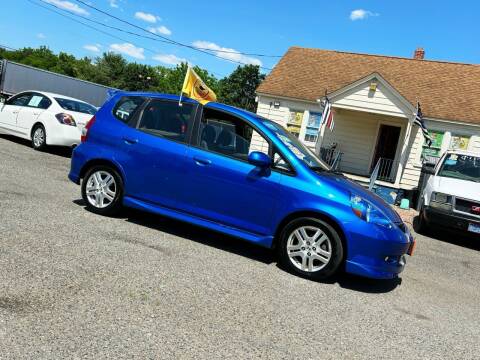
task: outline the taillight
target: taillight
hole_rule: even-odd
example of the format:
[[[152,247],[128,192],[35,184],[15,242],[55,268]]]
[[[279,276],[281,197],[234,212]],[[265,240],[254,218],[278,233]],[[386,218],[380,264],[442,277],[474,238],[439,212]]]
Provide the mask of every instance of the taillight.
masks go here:
[[[82,143],[86,142],[88,135],[88,131],[94,123],[96,119],[96,118],[94,115],[87,123],[83,129],[82,128],[81,141]]]
[[[76,123],[73,117],[69,114],[64,113],[60,113],[55,115],[56,119],[60,122],[59,123],[71,126],[76,126]]]

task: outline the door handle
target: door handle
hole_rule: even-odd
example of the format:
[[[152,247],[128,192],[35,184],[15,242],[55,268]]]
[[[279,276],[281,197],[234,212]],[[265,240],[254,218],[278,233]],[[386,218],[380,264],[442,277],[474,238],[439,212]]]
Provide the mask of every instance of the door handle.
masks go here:
[[[40,115],[40,112],[33,112],[33,115]]]
[[[196,164],[202,166],[210,165],[211,164],[211,160],[195,157],[193,158]]]
[[[138,139],[135,139],[127,137],[123,137],[123,139],[125,143],[130,145],[138,143]]]
[[[18,109],[17,111],[12,111],[13,114],[18,114],[19,113]]]

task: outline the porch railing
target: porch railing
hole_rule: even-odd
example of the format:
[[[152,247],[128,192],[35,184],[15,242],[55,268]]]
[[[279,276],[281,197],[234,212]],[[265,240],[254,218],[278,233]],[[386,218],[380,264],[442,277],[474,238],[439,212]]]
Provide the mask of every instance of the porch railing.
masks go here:
[[[333,148],[320,148],[320,158],[332,168],[332,170],[339,170],[340,168],[340,164],[343,153]]]
[[[379,158],[379,159],[372,173],[370,180],[370,184],[369,188],[373,188],[374,183],[378,180],[393,183],[395,182],[398,168],[399,164],[399,161],[395,161],[391,159]]]

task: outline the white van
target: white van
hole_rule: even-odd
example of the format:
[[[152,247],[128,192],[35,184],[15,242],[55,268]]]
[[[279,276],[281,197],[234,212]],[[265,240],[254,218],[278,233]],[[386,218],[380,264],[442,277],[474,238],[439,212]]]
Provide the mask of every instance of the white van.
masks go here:
[[[465,151],[455,150],[446,152],[435,167],[424,172],[426,176],[431,175],[422,193],[420,213],[417,224],[418,232],[424,231],[429,227],[446,227],[475,234],[480,234],[480,155]]]

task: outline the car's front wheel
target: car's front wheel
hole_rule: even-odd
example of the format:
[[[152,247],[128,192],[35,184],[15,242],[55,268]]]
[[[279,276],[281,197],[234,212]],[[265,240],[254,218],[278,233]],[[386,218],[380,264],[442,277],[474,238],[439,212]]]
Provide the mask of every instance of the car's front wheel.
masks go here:
[[[108,166],[95,166],[87,171],[82,183],[82,197],[88,209],[95,213],[103,215],[113,215],[119,212],[121,208],[123,195],[123,182],[121,177],[116,170]]]
[[[37,124],[32,130],[32,136],[31,134],[32,142],[32,147],[36,150],[43,151],[46,147],[46,132],[44,126],[40,124]]]
[[[292,272],[311,279],[320,280],[324,280],[335,274],[338,270],[343,260],[344,249],[338,232],[328,223],[319,219],[303,217],[293,220],[285,226],[280,235],[279,244],[278,249],[281,263]]]

